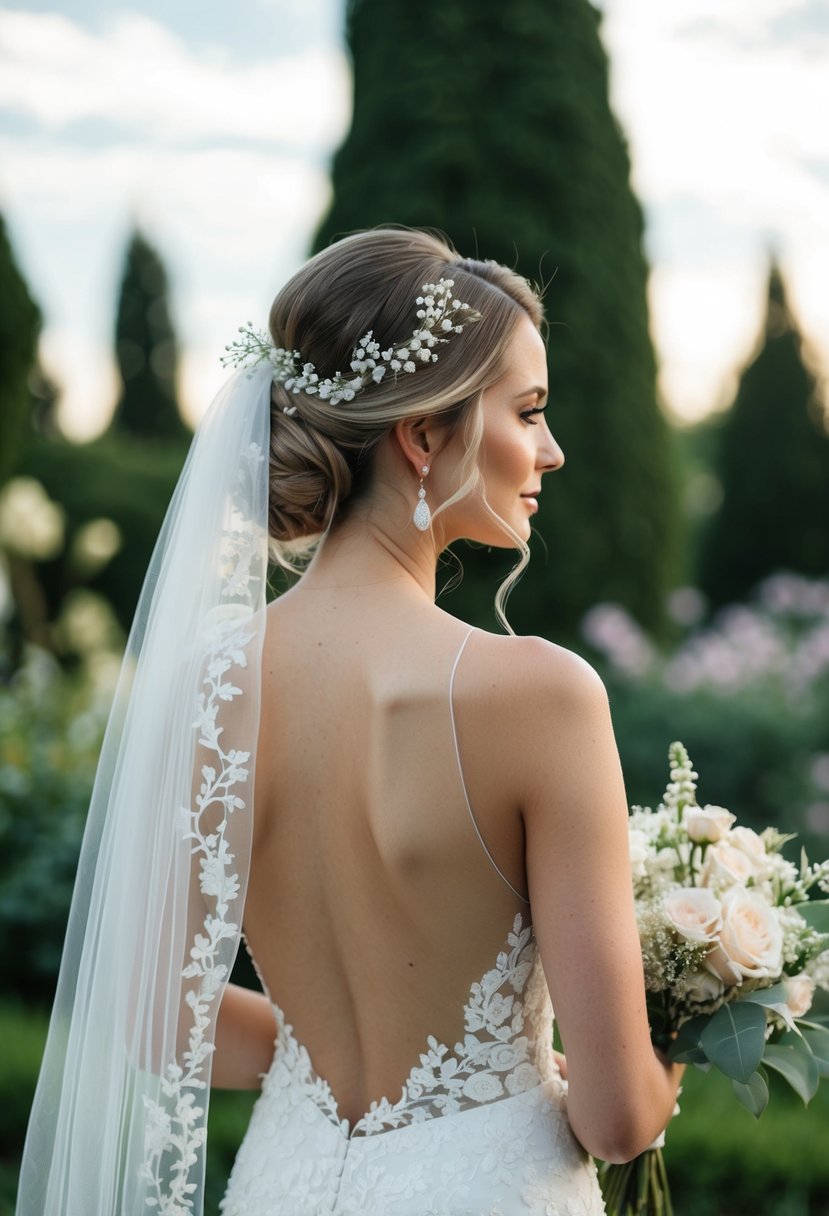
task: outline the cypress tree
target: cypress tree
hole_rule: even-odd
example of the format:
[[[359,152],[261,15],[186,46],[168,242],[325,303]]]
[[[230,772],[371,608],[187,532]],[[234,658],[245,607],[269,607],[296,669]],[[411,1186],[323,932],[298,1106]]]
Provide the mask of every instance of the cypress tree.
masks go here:
[[[128,244],[118,302],[115,335],[115,350],[122,382],[122,390],[111,425],[112,430],[137,437],[153,439],[181,439],[187,432],[179,412],[176,399],[177,341],[170,314],[167,275],[159,254],[137,230]]]
[[[629,159],[624,138],[609,108],[607,59],[599,37],[599,14],[587,0],[473,0],[425,0],[417,6],[401,0],[350,0],[347,27],[354,68],[353,128],[334,159],[332,207],[316,238],[317,249],[344,232],[388,222],[435,228],[445,232],[462,253],[504,261],[532,279],[549,279],[551,426],[568,457],[565,468],[546,480],[537,524],[549,555],[537,554],[510,606],[510,618],[517,629],[572,638],[582,612],[600,599],[621,602],[647,627],[658,628],[677,553],[677,516],[671,436],[656,399],[654,355],[648,330],[642,212],[629,184]],[[481,554],[462,552],[466,576],[453,604],[471,619],[490,624],[493,580],[512,563],[480,561]]]
[[[17,464],[24,438],[31,402],[27,379],[36,359],[36,347],[40,326],[40,313],[17,266],[2,216],[0,216],[0,486],[8,479]]]
[[[700,556],[700,585],[714,606],[745,598],[754,586],[768,574],[784,569],[812,576],[827,576],[829,566],[829,436],[816,378],[803,359],[803,340],[787,300],[784,282],[778,265],[772,260],[769,273],[767,310],[754,355],[740,378],[735,400],[721,423],[716,470],[723,489],[722,503],[710,522]]]

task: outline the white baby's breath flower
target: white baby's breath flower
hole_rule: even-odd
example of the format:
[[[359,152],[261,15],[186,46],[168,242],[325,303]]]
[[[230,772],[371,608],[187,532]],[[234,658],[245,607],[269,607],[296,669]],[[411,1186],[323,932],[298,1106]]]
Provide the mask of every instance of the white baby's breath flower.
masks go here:
[[[829,991],[829,949],[823,951],[812,959],[807,965],[807,969],[808,973],[814,982],[816,987]]]

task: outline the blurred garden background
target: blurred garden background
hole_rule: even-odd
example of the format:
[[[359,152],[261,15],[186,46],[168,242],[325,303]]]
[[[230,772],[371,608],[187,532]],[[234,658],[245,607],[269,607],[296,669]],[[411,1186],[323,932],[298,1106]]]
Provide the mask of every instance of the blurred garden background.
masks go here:
[[[829,74],[829,17],[823,5],[800,0],[660,5],[653,0],[422,0],[247,0],[235,6],[42,2],[0,11],[0,710],[0,1216],[13,1212],[16,1170],[47,1021],[88,798],[119,660],[150,553],[197,420],[222,377],[218,356],[239,322],[264,319],[276,288],[308,253],[348,230],[389,222],[439,228],[464,252],[505,261],[547,288],[552,427],[568,458],[541,498],[531,565],[508,604],[512,626],[571,646],[599,667],[608,685],[631,802],[653,803],[664,789],[668,743],[683,739],[701,775],[700,799],[726,805],[747,825],[795,832],[814,858],[829,854],[829,290],[829,149],[824,140]],[[807,1113],[780,1088],[759,1125],[721,1088],[688,1075],[681,1117],[669,1129],[667,1159],[678,1216],[829,1213],[829,1094],[820,1092]],[[510,556],[459,546],[464,579],[441,600],[449,612],[494,629],[493,596]],[[216,1094],[211,1104],[210,1189],[214,1212],[252,1101],[248,1095]]]

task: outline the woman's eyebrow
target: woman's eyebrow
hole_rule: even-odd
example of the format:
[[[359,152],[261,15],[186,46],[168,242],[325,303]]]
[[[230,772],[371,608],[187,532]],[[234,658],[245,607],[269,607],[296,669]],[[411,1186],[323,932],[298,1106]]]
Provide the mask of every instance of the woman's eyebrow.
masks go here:
[[[541,386],[534,386],[515,395],[515,400],[528,396],[533,395],[537,396],[542,401],[547,395],[547,390]]]

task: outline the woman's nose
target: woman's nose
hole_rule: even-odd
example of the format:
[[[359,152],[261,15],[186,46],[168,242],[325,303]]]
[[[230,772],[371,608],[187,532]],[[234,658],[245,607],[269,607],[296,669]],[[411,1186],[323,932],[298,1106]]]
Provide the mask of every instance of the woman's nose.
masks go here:
[[[548,429],[544,444],[540,445],[538,456],[538,466],[543,473],[558,470],[565,464],[565,456],[563,450]]]

